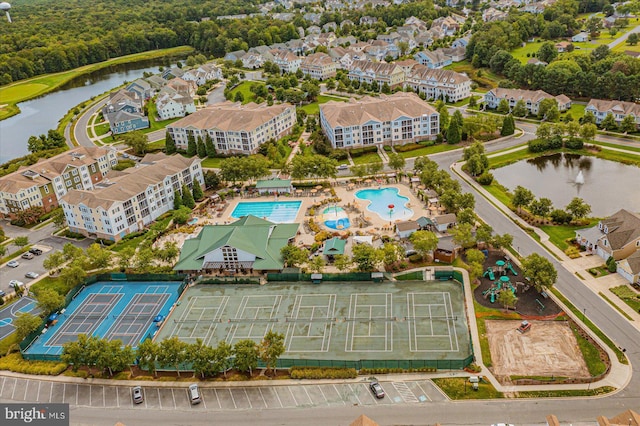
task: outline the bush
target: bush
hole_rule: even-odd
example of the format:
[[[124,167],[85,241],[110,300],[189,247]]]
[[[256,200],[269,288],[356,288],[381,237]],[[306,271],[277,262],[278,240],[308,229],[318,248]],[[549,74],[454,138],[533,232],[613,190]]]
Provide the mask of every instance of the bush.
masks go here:
[[[66,230],[67,231],[63,232],[62,236],[73,239],[80,240],[87,238],[82,234],[73,232]]]
[[[352,158],[353,157],[358,157],[363,155],[367,153],[370,153],[377,152],[378,149],[377,146],[369,146],[365,147],[352,149],[349,152]]]
[[[383,148],[385,152],[392,152],[392,150],[391,146],[385,145],[384,144]]]
[[[0,370],[7,370],[18,373],[44,375],[58,375],[67,369],[68,365],[66,363],[46,361],[28,361],[23,359],[20,353],[14,353],[1,358],[0,359]]]
[[[607,268],[609,272],[614,273],[617,271],[617,265],[615,259],[611,256],[607,259],[606,264]]]
[[[410,255],[408,258],[411,263],[417,263],[422,261],[422,256],[419,254],[412,254],[414,255]]]
[[[10,223],[11,225],[21,227],[25,226],[25,221],[20,219],[13,219],[15,220],[11,220]]]
[[[417,143],[408,143],[410,144],[400,145],[396,146],[395,149],[398,152],[406,152],[416,150],[424,147],[423,146]]]
[[[387,374],[410,373],[419,372],[426,373],[430,373],[437,372],[437,369],[433,367],[422,367],[420,368],[403,369],[401,368],[363,368],[359,370],[359,375],[370,375]]]
[[[291,367],[290,372],[291,379],[351,379],[357,377],[357,371],[353,368],[322,367]]]
[[[486,172],[483,173],[479,176],[477,178],[478,183],[482,185],[491,185],[494,179],[494,176],[489,172],[484,171]]]
[[[99,244],[106,246],[110,246],[116,243],[115,242],[115,241],[108,239],[98,238],[97,240],[96,238],[96,243]]]
[[[534,139],[534,140],[529,141],[528,146],[529,152],[536,153],[543,152],[549,149],[549,145],[547,141],[538,139]]]
[[[563,147],[563,140],[561,136],[557,135],[551,138],[548,143],[549,149],[559,149]]]
[[[578,150],[583,149],[584,145],[584,143],[582,139],[576,138],[570,138],[565,142],[565,146],[567,149],[571,149]]]
[[[348,158],[348,154],[346,151],[342,150],[334,150],[329,154],[329,158],[331,158],[339,161],[344,160],[346,160]]]

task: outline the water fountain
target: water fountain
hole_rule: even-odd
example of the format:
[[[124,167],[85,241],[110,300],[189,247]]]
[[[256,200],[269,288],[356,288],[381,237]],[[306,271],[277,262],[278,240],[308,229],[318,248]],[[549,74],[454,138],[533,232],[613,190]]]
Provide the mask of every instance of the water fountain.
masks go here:
[[[583,172],[580,170],[578,174],[575,179],[575,183],[579,185],[581,185],[585,183],[585,178],[584,180]]]

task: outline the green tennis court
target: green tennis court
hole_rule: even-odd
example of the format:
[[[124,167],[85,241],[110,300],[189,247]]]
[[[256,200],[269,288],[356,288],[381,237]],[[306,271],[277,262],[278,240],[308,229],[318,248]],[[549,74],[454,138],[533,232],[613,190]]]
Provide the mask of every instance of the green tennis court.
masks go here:
[[[206,344],[214,346],[222,339],[233,345],[244,338],[260,341],[267,331],[272,330],[284,334],[286,351],[282,358],[292,360],[322,360],[345,361],[376,360],[466,360],[472,353],[461,284],[453,281],[416,282],[403,281],[381,283],[363,282],[323,283],[318,285],[302,283],[270,283],[266,285],[197,285],[186,290],[181,299],[156,336],[156,341],[175,336],[191,344],[199,337]]]

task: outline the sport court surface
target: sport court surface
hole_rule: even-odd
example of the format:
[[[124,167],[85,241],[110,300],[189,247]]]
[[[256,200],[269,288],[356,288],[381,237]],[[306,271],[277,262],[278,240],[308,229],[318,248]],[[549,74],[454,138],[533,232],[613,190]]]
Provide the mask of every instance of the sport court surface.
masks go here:
[[[179,282],[139,282],[133,283],[113,281],[109,282],[98,282],[83,289],[58,317],[55,325],[49,327],[48,331],[33,342],[26,352],[30,355],[35,354],[58,355],[62,353],[62,347],[65,342],[77,340],[78,334],[103,337],[109,340],[120,340],[125,345],[130,345],[134,347],[148,335],[155,331],[154,318],[158,315],[167,316],[178,295]]]
[[[470,341],[464,307],[462,286],[455,282],[403,282],[389,283],[324,283],[319,285],[291,283],[270,283],[264,286],[248,285],[199,285],[186,290],[180,303],[165,322],[155,341],[174,336],[191,344],[199,337],[207,345],[215,346],[222,339],[233,345],[244,338],[260,341],[269,330],[285,334],[285,352],[282,359],[363,360],[455,360],[467,358],[471,353]]]
[[[37,315],[39,311],[36,307],[36,301],[28,297],[22,297],[12,304],[7,306],[0,310],[0,340],[1,340],[13,333],[15,330],[14,322],[17,316],[22,313],[30,313],[34,315]]]
[[[257,202],[246,202],[242,201],[237,204],[231,215],[232,218],[240,218],[244,216],[251,215],[268,220],[275,223],[294,223],[302,202],[300,201],[279,201]]]

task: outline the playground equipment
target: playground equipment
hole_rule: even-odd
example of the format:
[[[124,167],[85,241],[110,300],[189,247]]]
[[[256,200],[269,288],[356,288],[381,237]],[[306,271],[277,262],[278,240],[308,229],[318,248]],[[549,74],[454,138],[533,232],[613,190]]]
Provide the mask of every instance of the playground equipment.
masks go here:
[[[527,332],[531,329],[531,322],[530,324],[527,320],[523,320],[520,325],[516,330],[522,334],[523,334]]]
[[[502,275],[506,273],[505,269],[504,271],[505,261],[501,260],[497,260],[499,261],[496,261],[496,269],[499,275]]]
[[[507,260],[506,262],[505,269],[505,275],[507,269],[510,270],[513,275],[516,276],[518,275],[514,268],[513,267],[510,261],[511,260]]]
[[[488,276],[490,280],[494,281],[495,279],[494,272],[493,274],[493,269],[492,267],[488,267],[484,274],[483,273],[483,277],[487,277]]]
[[[511,290],[514,295],[517,293],[517,288],[510,282],[509,277],[505,275],[506,276],[501,276],[499,280],[502,286],[503,290],[507,288],[507,287]]]

